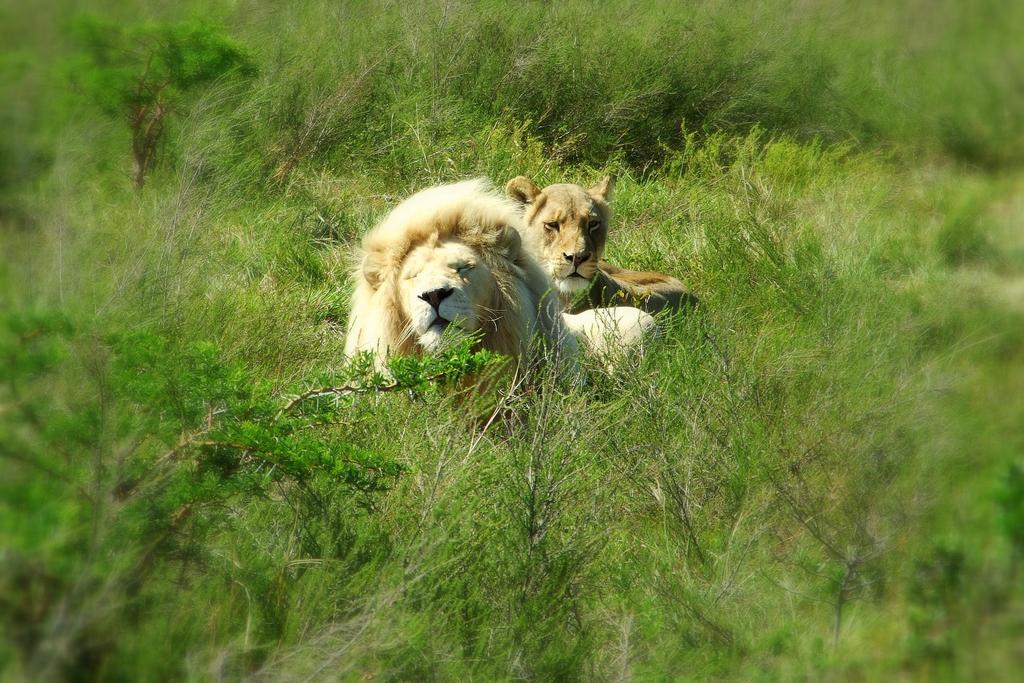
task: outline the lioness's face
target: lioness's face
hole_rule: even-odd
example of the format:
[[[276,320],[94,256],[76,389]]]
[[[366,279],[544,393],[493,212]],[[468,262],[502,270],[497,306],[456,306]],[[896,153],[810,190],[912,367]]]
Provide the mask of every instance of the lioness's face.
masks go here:
[[[438,349],[443,334],[447,331],[469,333],[479,330],[483,323],[481,313],[486,311],[489,292],[493,290],[493,276],[487,267],[468,246],[454,240],[444,240],[415,247],[406,257],[399,276],[401,304],[409,321],[410,332],[425,351],[432,352]]]
[[[589,190],[575,184],[554,184],[541,189],[525,176],[519,176],[508,183],[505,190],[509,196],[524,205],[525,239],[528,247],[546,270],[562,294],[570,295],[587,287],[597,273],[597,267],[605,246],[610,215],[608,202],[614,181],[609,176]]]

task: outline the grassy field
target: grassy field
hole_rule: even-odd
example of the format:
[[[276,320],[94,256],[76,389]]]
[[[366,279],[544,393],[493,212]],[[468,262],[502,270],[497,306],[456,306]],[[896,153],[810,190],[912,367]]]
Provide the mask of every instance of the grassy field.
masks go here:
[[[0,671],[4,680],[1009,680],[1024,664],[1024,54],[1018,43],[1024,8],[1007,2],[452,2],[45,2],[0,7],[0,461]],[[384,385],[342,357],[352,247],[393,205],[418,188],[469,177],[591,183],[608,171],[618,175],[608,259],[678,275],[700,296],[702,307],[673,321],[642,363],[610,376],[592,367],[584,383],[543,376],[531,389],[499,392],[506,419],[474,422],[448,384],[424,380],[487,361],[460,352],[403,368],[396,385]],[[124,116],[106,114],[81,84],[82,14],[129,26],[202,22],[231,38],[255,68],[214,80],[173,101],[144,188],[133,188],[130,132]],[[355,382],[356,392],[293,403],[307,389]]]

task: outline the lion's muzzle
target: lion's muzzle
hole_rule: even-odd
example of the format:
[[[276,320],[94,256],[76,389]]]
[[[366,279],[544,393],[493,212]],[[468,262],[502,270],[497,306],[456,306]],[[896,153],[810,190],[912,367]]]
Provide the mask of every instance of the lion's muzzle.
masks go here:
[[[418,294],[418,298],[428,303],[440,317],[439,307],[442,301],[452,294],[453,289],[449,287],[435,289]]]

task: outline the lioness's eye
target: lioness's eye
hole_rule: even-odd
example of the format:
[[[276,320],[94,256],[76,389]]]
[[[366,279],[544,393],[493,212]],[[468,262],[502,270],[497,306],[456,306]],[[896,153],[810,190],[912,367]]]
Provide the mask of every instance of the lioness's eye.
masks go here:
[[[468,263],[464,263],[455,267],[456,271],[461,274],[464,275],[474,268],[474,264]]]
[[[549,230],[555,231],[559,231],[559,222],[555,221],[544,222],[544,227]]]
[[[599,220],[591,220],[588,224],[588,229],[592,231],[595,230],[600,227],[601,224]]]

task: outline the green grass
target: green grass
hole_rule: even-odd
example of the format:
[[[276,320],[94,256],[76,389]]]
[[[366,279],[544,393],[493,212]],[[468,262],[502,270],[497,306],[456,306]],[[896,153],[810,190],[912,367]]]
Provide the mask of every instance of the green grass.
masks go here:
[[[1021,666],[1024,408],[1024,100],[1012,80],[1024,57],[1012,40],[1022,15],[1011,3],[946,3],[901,9],[865,3],[569,3],[295,3],[87,3],[89,10],[117,21],[212,19],[254,54],[260,72],[251,82],[219,81],[179,108],[168,127],[159,165],[141,192],[131,189],[128,129],[67,87],[70,11],[64,2],[0,11],[0,125],[0,356],[0,669],[5,679],[576,680],[1010,679]],[[438,367],[405,367],[398,390],[365,391],[278,412],[290,395],[349,378],[377,387],[342,357],[352,250],[363,233],[412,190],[475,175],[589,183],[608,171],[618,174],[608,258],[619,264],[677,274],[701,297],[700,309],[673,322],[639,365],[611,376],[589,367],[584,382],[541,376],[529,391],[503,392],[500,420],[469,420],[466,399],[445,384],[423,383]],[[444,367],[454,372],[472,362],[455,353]]]

